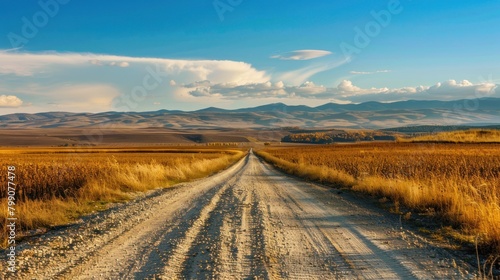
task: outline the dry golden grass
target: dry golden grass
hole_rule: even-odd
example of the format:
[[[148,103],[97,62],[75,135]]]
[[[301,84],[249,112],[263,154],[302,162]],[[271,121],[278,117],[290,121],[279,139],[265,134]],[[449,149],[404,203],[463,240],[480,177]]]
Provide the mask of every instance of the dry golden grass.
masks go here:
[[[175,150],[145,150],[141,151],[134,149],[124,150],[96,149],[76,152],[68,149],[48,149],[14,150],[0,150],[0,168],[3,176],[0,176],[0,205],[7,205],[7,166],[16,166],[16,217],[18,217],[17,228],[18,232],[64,224],[83,214],[99,209],[107,202],[127,201],[131,192],[145,191],[161,187],[166,187],[176,183],[206,176],[225,168],[243,156],[244,152],[237,150],[209,149]],[[5,234],[7,207],[2,207],[0,214],[2,232]],[[5,236],[0,236],[0,240],[5,245]]]
[[[427,144],[405,143],[372,143],[368,144],[315,146],[266,149],[257,153],[289,173],[320,181],[333,183],[339,186],[348,187],[354,190],[389,198],[396,203],[424,212],[432,211],[441,217],[449,224],[459,228],[465,234],[472,236],[480,234],[485,245],[500,253],[500,145],[494,144]]]
[[[471,129],[473,130],[458,131],[444,132],[433,134],[415,137],[407,139],[399,139],[399,141],[406,142],[436,142],[459,143],[500,143],[500,130],[491,130]]]

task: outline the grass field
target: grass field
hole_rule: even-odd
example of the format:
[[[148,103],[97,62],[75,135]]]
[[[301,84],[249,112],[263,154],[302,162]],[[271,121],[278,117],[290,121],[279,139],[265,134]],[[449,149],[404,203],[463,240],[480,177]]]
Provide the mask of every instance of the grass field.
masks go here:
[[[456,131],[442,132],[433,134],[425,135],[404,139],[399,139],[399,141],[404,142],[426,142],[467,143],[500,143],[500,130],[488,129],[490,130],[480,129],[472,129],[468,130]]]
[[[107,203],[127,200],[133,192],[150,190],[161,187],[167,187],[176,183],[206,176],[225,168],[243,156],[244,151],[236,149],[178,147],[174,149],[149,148],[107,149],[70,149],[66,148],[4,149],[0,150],[0,168],[2,176],[0,176],[0,205],[7,205],[7,166],[15,166],[16,198],[15,204],[18,231],[23,231],[65,224],[84,214],[102,208]],[[3,233],[7,233],[6,226],[7,206],[0,211]],[[0,241],[5,245],[5,236],[1,236]]]
[[[325,182],[390,199],[394,204],[407,207],[418,213],[430,213],[444,220],[448,224],[460,230],[464,237],[468,236],[473,240],[475,236],[480,236],[481,244],[500,253],[500,144],[464,144],[368,143],[366,144],[309,146],[278,148],[268,148],[257,152],[259,155],[287,172],[314,180]]]

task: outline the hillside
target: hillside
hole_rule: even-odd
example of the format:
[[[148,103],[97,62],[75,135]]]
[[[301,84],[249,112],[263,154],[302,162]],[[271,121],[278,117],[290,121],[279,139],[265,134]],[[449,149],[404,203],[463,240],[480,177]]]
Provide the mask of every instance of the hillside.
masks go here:
[[[213,107],[191,112],[162,110],[150,112],[119,112],[85,113],[53,112],[31,114],[19,113],[0,116],[0,128],[93,128],[104,129],[127,128],[146,128],[153,127],[157,128],[188,129],[210,128],[215,129],[230,128],[255,129],[289,127],[312,128],[357,128],[374,129],[421,125],[463,125],[496,124],[500,123],[500,98],[484,98],[476,100],[478,105],[476,110],[457,110],[467,102],[463,100],[451,101],[408,101],[389,103],[369,102],[358,104],[341,104],[329,103],[317,107],[299,106],[289,106],[282,103],[275,103],[257,107],[232,110],[226,110]]]

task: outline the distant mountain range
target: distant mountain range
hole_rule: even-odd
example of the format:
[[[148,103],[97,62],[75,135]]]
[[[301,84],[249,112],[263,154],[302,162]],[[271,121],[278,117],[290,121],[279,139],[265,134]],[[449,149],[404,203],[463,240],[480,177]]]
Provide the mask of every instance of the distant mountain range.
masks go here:
[[[0,116],[0,128],[145,128],[154,127],[191,129],[216,128],[249,128],[256,129],[289,127],[312,128],[362,128],[373,129],[419,125],[479,125],[500,124],[500,98],[480,98],[482,99],[447,101],[404,101],[391,103],[369,102],[358,104],[341,104],[329,103],[316,107],[311,107],[302,105],[292,106],[281,103],[276,103],[250,108],[229,110],[212,107],[190,112],[174,110],[163,110],[148,112],[118,112],[84,113],[52,112],[31,114],[25,113],[8,114]]]

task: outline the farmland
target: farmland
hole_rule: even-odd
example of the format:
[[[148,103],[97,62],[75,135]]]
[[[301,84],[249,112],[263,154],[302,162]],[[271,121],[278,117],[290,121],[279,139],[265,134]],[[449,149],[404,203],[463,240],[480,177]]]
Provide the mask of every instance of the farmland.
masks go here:
[[[258,154],[283,170],[299,176],[374,195],[380,198],[388,199],[394,203],[393,211],[399,212],[399,207],[403,206],[415,213],[428,214],[442,219],[444,223],[458,229],[464,236],[468,236],[471,243],[476,236],[483,246],[500,252],[500,147],[496,144],[449,144],[427,143],[370,143],[372,144],[332,145],[270,148],[259,151]],[[410,217],[411,212],[407,212],[405,216]]]
[[[500,131],[492,129],[489,130],[485,129],[469,129],[471,130],[442,132],[433,134],[425,135],[414,137],[407,139],[400,139],[400,141],[405,142],[435,142],[458,143],[500,143]]]
[[[7,166],[15,166],[16,196],[16,215],[20,217],[19,226],[22,231],[44,228],[67,223],[82,215],[104,207],[108,203],[128,200],[134,192],[145,191],[160,187],[165,187],[176,183],[206,176],[225,168],[243,156],[244,151],[236,149],[198,148],[181,147],[177,149],[146,148],[122,149],[68,149],[62,148],[8,149],[0,150],[0,163],[4,176],[0,177],[1,191],[0,200],[3,205],[7,205]],[[4,221],[7,216],[7,208],[1,211],[2,223],[1,227],[5,229]],[[0,239],[5,243],[5,235]]]

